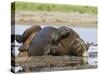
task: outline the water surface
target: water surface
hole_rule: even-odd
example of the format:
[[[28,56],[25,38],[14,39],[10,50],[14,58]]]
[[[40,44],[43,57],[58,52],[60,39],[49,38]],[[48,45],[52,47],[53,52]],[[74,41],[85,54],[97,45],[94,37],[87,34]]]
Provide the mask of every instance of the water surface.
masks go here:
[[[90,42],[97,43],[97,28],[93,28],[79,27],[70,27],[73,29],[79,34],[82,39],[86,41],[92,43]],[[15,33],[17,34],[21,34],[28,28],[32,26],[30,25],[16,25],[15,28]],[[61,25],[56,26],[55,24],[54,27],[59,28],[60,26]],[[46,27],[42,25],[41,27],[44,28],[42,27]]]

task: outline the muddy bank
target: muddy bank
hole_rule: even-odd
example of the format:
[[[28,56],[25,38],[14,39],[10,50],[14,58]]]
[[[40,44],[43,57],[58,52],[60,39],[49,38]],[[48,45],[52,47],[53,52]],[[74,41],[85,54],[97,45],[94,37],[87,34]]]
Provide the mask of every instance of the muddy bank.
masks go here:
[[[84,14],[86,13],[82,14],[76,12],[72,13],[55,12],[51,12],[43,11],[33,11],[35,12],[31,11],[16,11],[15,14],[15,22],[17,24],[23,24],[28,25],[29,24],[34,25],[38,24],[39,25],[43,24],[41,25],[49,25],[47,24],[52,25],[52,24],[55,25],[63,25],[61,24],[66,25],[79,26],[83,26],[84,28],[84,26],[88,27],[86,26],[95,27],[97,26],[97,16],[96,15]],[[12,18],[12,22],[14,22],[14,17],[13,17]],[[13,15],[14,16],[14,14],[11,15]]]
[[[97,68],[97,65],[89,65],[87,61],[88,57],[81,57],[67,56],[34,56],[32,57],[25,57],[27,58],[23,57],[16,57],[15,59],[16,65],[17,65],[21,66],[24,70],[26,72],[32,72],[47,71],[57,71],[66,70],[70,70],[85,69],[90,69]]]

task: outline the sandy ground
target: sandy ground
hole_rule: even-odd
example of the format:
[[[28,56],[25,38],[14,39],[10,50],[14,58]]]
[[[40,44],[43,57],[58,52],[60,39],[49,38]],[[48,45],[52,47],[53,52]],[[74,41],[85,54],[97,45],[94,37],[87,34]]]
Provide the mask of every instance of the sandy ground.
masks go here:
[[[33,11],[35,12],[31,11],[16,11],[15,14],[15,22],[17,24],[23,24],[28,25],[29,24],[34,25],[38,24],[38,25],[42,24],[43,25],[68,25],[77,26],[81,26],[85,27],[83,26],[88,27],[88,26],[91,27],[97,27],[97,16],[96,15],[84,14],[86,13],[82,14],[76,12],[72,13],[55,12],[51,12],[41,11]],[[14,17],[13,17],[12,18],[12,22],[14,22]],[[11,15],[13,15],[14,16],[14,14]]]

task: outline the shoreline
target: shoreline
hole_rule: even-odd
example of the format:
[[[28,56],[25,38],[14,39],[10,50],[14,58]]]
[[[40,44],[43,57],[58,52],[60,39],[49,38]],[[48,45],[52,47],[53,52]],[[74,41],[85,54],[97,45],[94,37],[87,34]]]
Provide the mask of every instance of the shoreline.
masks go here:
[[[14,16],[13,12],[12,15],[12,23],[13,25],[15,19],[15,24],[30,25],[42,25],[40,24],[45,25],[67,25],[72,26],[87,27],[97,27],[97,15],[92,15],[84,13],[83,14],[76,12],[70,13],[58,12],[54,12],[40,11],[16,11]]]
[[[93,24],[88,24],[90,23],[86,24],[88,23],[84,24],[81,23],[81,25],[79,24],[74,24],[76,23],[73,24],[69,23],[71,24],[65,23],[48,23],[50,24],[46,23],[33,23],[35,24],[31,23],[15,23],[15,25],[22,25],[26,26],[30,25],[28,26],[33,25],[46,26],[58,26],[56,25],[61,26],[63,26],[76,27],[89,28],[97,28],[97,25]],[[14,25],[14,24],[13,23],[13,25]]]

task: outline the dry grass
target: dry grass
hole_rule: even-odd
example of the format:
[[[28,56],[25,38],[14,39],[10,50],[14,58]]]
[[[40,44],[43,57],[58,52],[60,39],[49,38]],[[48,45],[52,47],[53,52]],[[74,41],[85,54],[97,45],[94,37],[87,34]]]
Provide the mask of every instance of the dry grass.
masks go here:
[[[48,24],[55,25],[65,25],[80,26],[84,26],[82,27],[86,26],[85,27],[91,26],[89,27],[96,27],[97,25],[97,16],[85,14],[75,13],[69,13],[55,12],[48,12],[44,11],[46,12],[42,11],[35,12],[31,11],[17,11],[15,15],[15,23],[20,24],[26,24],[24,25],[30,24],[34,25],[35,24],[50,25]],[[12,20],[13,22],[13,17]]]

